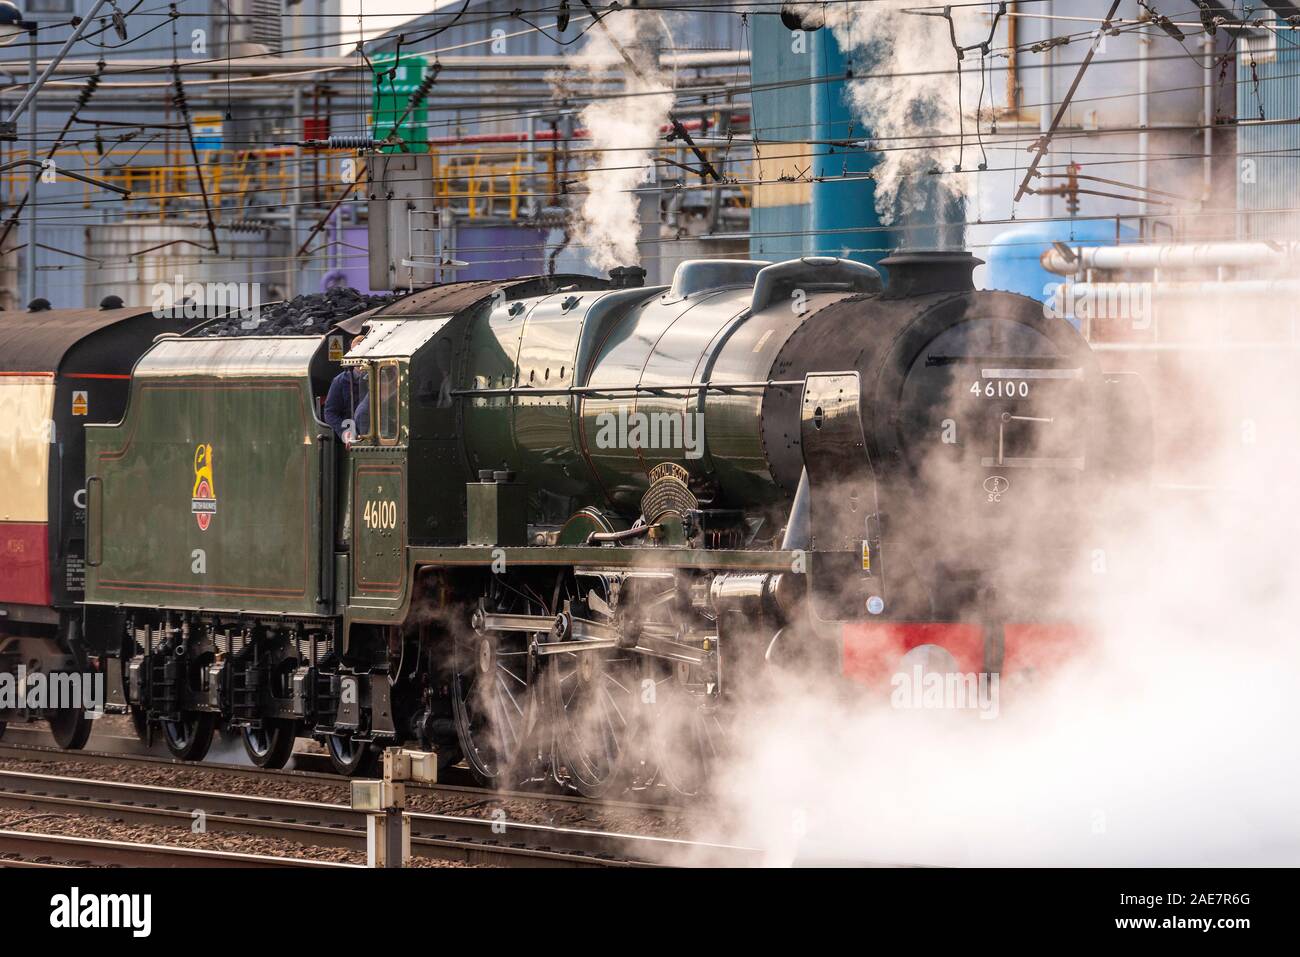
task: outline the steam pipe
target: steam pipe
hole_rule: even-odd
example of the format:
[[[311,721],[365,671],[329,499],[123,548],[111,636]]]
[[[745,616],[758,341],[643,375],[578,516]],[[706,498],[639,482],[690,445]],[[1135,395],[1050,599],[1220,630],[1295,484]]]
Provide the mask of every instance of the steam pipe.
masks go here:
[[[1127,296],[1132,296],[1135,286],[1149,290],[1153,300],[1173,300],[1278,296],[1300,297],[1300,280],[1284,279],[1283,280],[1191,281],[1186,282],[1164,281],[1134,283],[1116,282],[1091,282],[1065,283],[1057,287],[1057,302],[1064,293],[1067,303],[1071,299],[1110,301],[1121,300]]]
[[[788,551],[807,549],[811,540],[810,509],[810,486],[806,468],[802,470],[780,549]]]
[[[1235,242],[1196,244],[1144,244],[1140,245],[1085,247],[1073,249],[1074,259],[1069,261],[1062,252],[1054,247],[1046,251],[1041,258],[1042,267],[1058,275],[1073,276],[1090,269],[1106,270],[1157,269],[1179,270],[1224,267],[1256,267],[1282,264],[1300,257],[1300,243]]]
[[[764,613],[786,620],[797,606],[801,589],[796,576],[783,573],[762,573],[728,572],[716,575],[710,583],[710,601],[716,613],[720,615],[727,610],[737,611],[751,618]]]
[[[648,534],[653,525],[646,524],[619,531],[607,532],[591,532],[588,536],[585,543],[587,545],[616,542],[642,537]]]

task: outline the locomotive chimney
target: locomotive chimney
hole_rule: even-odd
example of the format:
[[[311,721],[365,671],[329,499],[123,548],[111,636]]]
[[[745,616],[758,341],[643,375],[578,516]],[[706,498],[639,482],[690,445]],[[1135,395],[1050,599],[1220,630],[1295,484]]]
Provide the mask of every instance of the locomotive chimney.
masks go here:
[[[638,266],[619,266],[609,270],[612,288],[636,288],[643,287],[645,283],[646,270]]]
[[[968,292],[974,289],[972,272],[983,261],[964,250],[922,250],[895,253],[879,262],[888,272],[888,282],[882,298],[893,299],[948,292]]]

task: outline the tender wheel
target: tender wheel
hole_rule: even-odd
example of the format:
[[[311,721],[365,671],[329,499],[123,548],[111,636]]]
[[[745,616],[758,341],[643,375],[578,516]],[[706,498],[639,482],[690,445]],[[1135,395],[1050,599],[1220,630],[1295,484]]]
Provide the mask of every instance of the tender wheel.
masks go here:
[[[483,633],[463,628],[452,641],[452,699],[454,722],[465,761],[476,780],[484,786],[508,786],[529,777],[536,762],[527,759],[526,752],[533,737],[537,699],[530,653],[531,633]],[[545,615],[544,604],[509,586],[495,584],[486,607],[505,613]]]
[[[245,749],[251,761],[258,767],[272,769],[280,769],[284,767],[292,755],[297,729],[297,722],[285,719],[267,719],[262,722],[262,727],[257,729],[246,727],[242,729],[242,737]]]
[[[210,712],[199,712],[185,715],[181,721],[165,721],[161,723],[164,742],[169,752],[178,759],[188,761],[201,761],[208,751],[212,741],[218,715]]]
[[[334,733],[327,738],[327,748],[331,762],[337,773],[349,777],[360,777],[373,775],[378,755],[370,746],[368,742],[354,740],[350,733]]]
[[[60,748],[66,750],[79,750],[84,747],[91,733],[92,723],[85,715],[84,708],[61,708],[50,714],[48,719],[52,735]]]

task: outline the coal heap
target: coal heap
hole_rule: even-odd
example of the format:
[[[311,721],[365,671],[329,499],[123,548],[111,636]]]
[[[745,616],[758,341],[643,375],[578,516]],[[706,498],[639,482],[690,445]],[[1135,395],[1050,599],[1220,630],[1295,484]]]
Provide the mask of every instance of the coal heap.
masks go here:
[[[391,302],[395,297],[387,294],[363,294],[351,287],[334,287],[323,293],[303,295],[284,301],[261,307],[255,320],[246,319],[237,312],[202,330],[198,335],[211,337],[316,335],[323,334],[334,325],[360,313]]]

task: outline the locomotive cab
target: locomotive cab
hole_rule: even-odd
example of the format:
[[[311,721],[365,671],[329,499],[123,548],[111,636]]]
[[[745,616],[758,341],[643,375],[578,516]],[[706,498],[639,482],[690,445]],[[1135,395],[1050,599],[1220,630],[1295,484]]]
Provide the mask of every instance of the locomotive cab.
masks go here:
[[[358,409],[357,436],[349,451],[347,466],[351,515],[351,546],[348,558],[349,599],[357,607],[390,607],[401,604],[405,595],[405,551],[408,539],[408,517],[411,513],[409,464],[414,447],[432,439],[413,440],[410,388],[413,368],[424,368],[421,352],[447,323],[445,318],[372,319],[364,340],[344,358],[345,368],[364,367],[367,373],[366,415]]]

